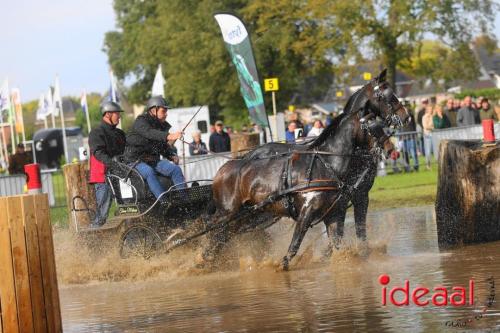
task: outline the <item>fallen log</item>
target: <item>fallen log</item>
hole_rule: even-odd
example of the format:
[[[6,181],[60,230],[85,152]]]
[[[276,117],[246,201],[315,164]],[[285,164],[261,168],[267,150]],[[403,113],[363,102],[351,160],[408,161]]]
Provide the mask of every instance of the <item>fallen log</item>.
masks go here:
[[[436,200],[436,216],[439,247],[445,247],[465,244],[500,240],[500,144],[484,146],[481,141],[461,141],[457,140],[449,141],[445,140],[440,143],[439,151],[438,182]]]

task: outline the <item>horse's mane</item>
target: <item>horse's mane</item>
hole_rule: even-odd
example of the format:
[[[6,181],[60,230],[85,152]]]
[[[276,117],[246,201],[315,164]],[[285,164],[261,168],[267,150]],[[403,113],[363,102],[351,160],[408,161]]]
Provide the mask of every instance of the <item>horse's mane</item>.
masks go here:
[[[356,91],[348,100],[344,108],[344,112],[335,118],[329,126],[325,128],[321,134],[314,140],[310,143],[310,147],[313,148],[318,146],[325,142],[326,139],[335,133],[338,129],[343,119],[347,118],[355,109],[355,105],[357,102],[359,96],[366,86],[364,86]]]

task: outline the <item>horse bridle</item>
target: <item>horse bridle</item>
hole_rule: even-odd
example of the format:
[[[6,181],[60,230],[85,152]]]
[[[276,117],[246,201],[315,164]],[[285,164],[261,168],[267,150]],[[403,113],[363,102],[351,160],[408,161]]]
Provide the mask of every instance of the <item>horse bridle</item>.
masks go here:
[[[396,112],[400,109],[404,107],[397,97],[396,97],[392,88],[388,86],[385,82],[381,85],[376,85],[374,88],[374,94],[379,103],[379,109],[381,103],[384,102],[387,107],[390,114],[385,118],[385,122],[387,127],[391,127],[399,128],[403,126],[403,122],[400,116]]]

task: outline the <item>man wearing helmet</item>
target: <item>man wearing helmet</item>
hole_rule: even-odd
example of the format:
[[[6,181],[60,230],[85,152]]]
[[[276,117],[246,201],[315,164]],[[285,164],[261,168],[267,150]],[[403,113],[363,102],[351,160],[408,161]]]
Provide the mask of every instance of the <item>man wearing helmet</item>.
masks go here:
[[[106,170],[115,162],[111,159],[115,156],[123,154],[126,141],[125,133],[116,127],[120,120],[120,113],[123,111],[117,103],[111,102],[106,102],[101,105],[102,122],[98,126],[90,131],[89,136],[90,158],[90,178],[89,182],[94,185],[97,205],[95,218],[90,227],[97,227],[101,226],[105,223],[111,202],[111,190],[105,179]]]
[[[182,137],[182,132],[168,133],[171,126],[166,120],[168,108],[168,104],[164,98],[160,96],[156,96],[149,99],[147,103],[145,112],[137,117],[130,131],[127,136],[127,142],[125,150],[125,159],[130,163],[134,163],[135,167],[148,184],[151,191],[157,199],[165,190],[157,178],[156,172],[171,178],[174,185],[178,185],[178,188],[185,188],[184,184],[185,180],[181,168],[177,165],[179,160],[172,148],[172,146],[176,140]],[[169,160],[161,160],[160,155],[168,159]]]

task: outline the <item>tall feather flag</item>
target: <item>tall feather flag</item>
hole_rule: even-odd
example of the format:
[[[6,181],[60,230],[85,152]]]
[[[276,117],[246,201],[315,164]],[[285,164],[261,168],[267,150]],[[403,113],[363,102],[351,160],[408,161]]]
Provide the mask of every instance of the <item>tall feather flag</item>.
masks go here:
[[[41,92],[36,113],[36,120],[42,121],[40,120],[46,120],[46,112],[47,110],[45,106],[45,94]]]
[[[5,79],[0,88],[0,124],[2,125],[0,129],[1,131],[2,142],[2,146],[4,158],[7,158],[8,154],[7,145],[7,141],[4,123],[9,118],[9,114],[11,106],[10,99],[8,83],[8,79]],[[8,117],[4,117],[4,113],[6,113]]]
[[[163,65],[159,64],[153,83],[151,96],[160,96],[165,97],[164,90],[165,80],[162,73],[162,66]]]
[[[232,61],[235,66],[240,83],[240,90],[252,120],[261,127],[269,127],[269,123],[265,109],[263,95],[253,53],[249,35],[244,24],[239,18],[234,15],[225,13],[221,13],[214,16],[221,30],[226,47],[230,54]]]
[[[61,123],[63,138],[63,144],[64,152],[66,163],[69,163],[68,159],[67,142],[66,134],[65,125],[64,113],[62,100],[60,87],[59,80],[58,76],[56,75],[54,86],[54,97],[53,101],[54,105],[53,107],[54,111],[54,116],[56,113],[61,115]]]
[[[56,128],[55,117],[55,112],[53,100],[53,94],[52,89],[50,86],[45,94],[45,101],[46,117],[50,116],[51,118],[52,128]]]
[[[11,90],[12,102],[15,115],[16,133],[22,135],[22,139],[24,143],[26,141],[23,114],[22,106],[21,101],[20,91],[18,88],[14,88]]]
[[[10,113],[11,105],[9,87],[8,83],[8,79],[5,79],[0,89],[0,104],[1,118],[2,116],[1,122],[4,122],[4,120],[8,120],[5,122],[10,122],[10,117],[11,117]],[[4,117],[4,111],[7,111],[6,114],[7,117]]]
[[[4,123],[5,121],[4,112],[7,116],[6,122],[10,125],[11,143],[12,152],[16,151],[15,150],[15,143],[14,124],[13,109],[12,111],[11,96],[8,81],[8,79],[5,79],[0,90],[0,108],[1,122]],[[3,127],[2,130],[3,132]]]
[[[86,117],[87,125],[88,129],[88,133],[90,133],[91,129],[91,126],[89,112],[87,101],[87,98],[86,91],[84,90],[81,96],[80,105],[81,103],[82,111]]]

